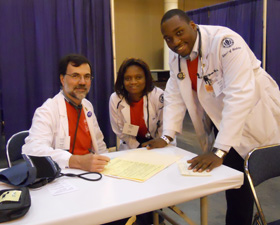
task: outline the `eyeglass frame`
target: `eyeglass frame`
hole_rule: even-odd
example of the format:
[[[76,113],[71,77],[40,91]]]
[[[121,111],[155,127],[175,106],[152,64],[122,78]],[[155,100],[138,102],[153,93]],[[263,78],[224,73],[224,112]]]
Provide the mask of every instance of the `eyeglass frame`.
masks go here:
[[[82,79],[82,76],[83,78],[86,82],[91,81],[92,81],[94,77],[90,74],[87,74],[83,76],[80,74],[76,73],[72,74],[64,74],[64,76],[67,75],[74,79],[75,80],[76,78],[78,82],[79,81]],[[88,75],[91,76],[87,78],[86,76]]]

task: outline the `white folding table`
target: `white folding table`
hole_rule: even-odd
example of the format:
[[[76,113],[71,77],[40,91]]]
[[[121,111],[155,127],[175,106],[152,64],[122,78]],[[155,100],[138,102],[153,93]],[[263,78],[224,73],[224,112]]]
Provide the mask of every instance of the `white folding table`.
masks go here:
[[[66,181],[78,189],[76,191],[59,195],[52,195],[47,187],[49,184],[37,190],[30,189],[32,204],[29,211],[24,217],[7,223],[8,224],[28,225],[53,224],[51,225],[59,224],[76,225],[80,224],[87,225],[100,224],[167,207],[199,198],[205,199],[206,196],[215,193],[229,189],[241,187],[243,180],[243,173],[232,169],[223,165],[213,170],[211,176],[203,177],[188,177],[180,175],[176,162],[148,180],[142,183],[123,179],[119,179],[105,176],[99,181],[95,182],[90,182],[79,178],[65,177],[59,178],[52,182]],[[171,146],[166,148],[151,150],[166,154],[176,155],[183,155],[186,160],[196,156],[194,154],[182,149]],[[202,208],[202,224],[207,224],[207,203]],[[127,151],[121,151],[119,152],[108,153],[105,155],[114,158]],[[83,171],[71,169],[67,169],[62,172],[82,173]],[[12,188],[11,186],[0,183],[0,189]]]

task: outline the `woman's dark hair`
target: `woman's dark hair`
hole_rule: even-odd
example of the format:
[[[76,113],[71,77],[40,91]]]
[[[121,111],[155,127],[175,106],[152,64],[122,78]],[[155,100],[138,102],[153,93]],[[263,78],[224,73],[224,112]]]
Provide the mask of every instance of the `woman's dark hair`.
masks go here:
[[[83,64],[88,64],[90,67],[91,73],[92,75],[92,69],[91,64],[88,59],[84,56],[79,54],[69,54],[60,59],[59,64],[59,75],[63,74],[62,75],[64,76],[66,72],[68,64],[71,62],[71,63],[74,67],[78,67]]]
[[[178,16],[182,19],[186,21],[188,24],[191,20],[187,14],[187,13],[182,10],[178,9],[172,9],[168,11],[163,15],[163,16],[161,20],[161,25],[166,21],[173,17],[174,16]]]
[[[119,97],[124,97],[126,101],[130,106],[131,102],[131,101],[129,97],[129,93],[127,91],[124,86],[124,75],[129,67],[134,65],[138,66],[143,69],[145,76],[146,83],[142,95],[143,96],[147,94],[153,90],[154,88],[154,86],[151,74],[149,67],[143,60],[134,58],[128,58],[124,60],[120,67],[117,75],[117,79],[115,84],[114,89],[116,93]]]

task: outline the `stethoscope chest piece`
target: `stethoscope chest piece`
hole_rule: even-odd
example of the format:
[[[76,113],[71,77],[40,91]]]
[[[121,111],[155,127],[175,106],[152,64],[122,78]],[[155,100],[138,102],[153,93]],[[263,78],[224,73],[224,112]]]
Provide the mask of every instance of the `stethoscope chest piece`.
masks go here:
[[[183,72],[179,72],[177,75],[177,77],[179,80],[183,80],[185,78],[185,74]]]
[[[151,135],[148,131],[145,135],[145,138],[150,139],[151,137]]]

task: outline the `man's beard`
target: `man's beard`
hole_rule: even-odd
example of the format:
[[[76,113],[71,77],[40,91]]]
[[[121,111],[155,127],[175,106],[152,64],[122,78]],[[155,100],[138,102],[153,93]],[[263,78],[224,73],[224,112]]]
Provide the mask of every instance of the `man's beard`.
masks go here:
[[[89,91],[85,86],[78,86],[76,87],[72,90],[73,91],[68,92],[70,96],[76,99],[81,101],[82,100],[85,98]],[[82,93],[78,92],[79,93],[75,92],[75,89],[81,89],[81,88],[85,89],[85,92]],[[69,87],[66,87],[66,93],[68,88]]]

